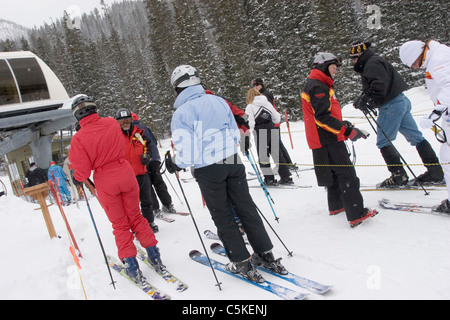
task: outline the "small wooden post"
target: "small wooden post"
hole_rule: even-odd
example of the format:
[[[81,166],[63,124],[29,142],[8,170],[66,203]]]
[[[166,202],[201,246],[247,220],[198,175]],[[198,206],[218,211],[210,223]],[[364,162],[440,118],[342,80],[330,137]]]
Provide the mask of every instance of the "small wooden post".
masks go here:
[[[57,237],[57,235],[51,218],[45,198],[48,196],[48,183],[44,183],[35,186],[23,189],[24,194],[28,196],[32,196],[36,200],[38,200],[40,205],[49,234],[50,238]]]

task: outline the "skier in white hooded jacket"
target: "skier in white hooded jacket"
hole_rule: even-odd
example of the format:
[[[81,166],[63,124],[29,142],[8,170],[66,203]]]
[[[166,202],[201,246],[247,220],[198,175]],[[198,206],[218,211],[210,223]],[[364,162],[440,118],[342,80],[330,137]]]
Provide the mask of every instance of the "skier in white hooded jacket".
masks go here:
[[[442,131],[435,135],[441,143],[440,158],[443,163],[449,163],[450,161],[450,131],[450,115],[449,111],[450,103],[450,47],[433,40],[425,42],[415,40],[407,42],[400,47],[400,57],[403,63],[414,69],[425,69],[426,75],[426,85],[431,99],[434,105],[434,110],[428,115],[423,118],[420,123],[422,128],[427,129],[434,127],[439,119],[442,119]],[[450,165],[442,165],[448,192],[448,199],[446,199],[437,207],[437,211],[450,214]]]
[[[270,155],[278,166],[278,173],[281,178],[279,184],[293,184],[289,168],[289,164],[280,150],[279,142],[280,142],[279,130],[276,130],[275,125],[280,122],[281,116],[273,107],[266,97],[253,87],[248,91],[246,100],[247,104],[245,111],[248,116],[250,130],[254,135],[257,146],[260,167],[265,178],[265,185],[277,185],[278,183],[274,178],[270,163]]]

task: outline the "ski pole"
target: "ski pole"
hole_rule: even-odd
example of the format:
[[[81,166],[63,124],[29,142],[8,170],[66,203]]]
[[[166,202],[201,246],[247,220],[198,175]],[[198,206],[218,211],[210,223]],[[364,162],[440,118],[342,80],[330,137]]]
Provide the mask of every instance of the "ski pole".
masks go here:
[[[275,217],[275,219],[279,224],[279,219],[276,214],[272,204],[274,202],[267,189],[267,188],[258,172],[258,171],[254,162],[251,158],[248,152],[244,153],[247,157],[257,176],[259,182],[262,188],[265,193],[266,197],[268,201],[272,211]]]
[[[171,187],[175,193],[179,200],[182,205],[183,203],[183,201],[182,200],[176,191],[169,178],[166,174],[166,169],[164,169],[162,173],[166,178],[166,179],[169,183]],[[165,162],[165,158],[159,167],[160,172]]]
[[[293,256],[293,252],[289,250],[280,237],[269,222],[259,208],[255,204],[255,206],[257,210],[260,215],[269,226],[273,232],[288,252],[288,256],[292,257]]]
[[[171,187],[175,193],[179,200],[181,204],[183,203],[182,199],[179,196],[175,189],[170,180],[166,174],[165,172],[163,173],[166,178],[166,179],[169,183]]]
[[[429,192],[425,189],[423,185],[417,178],[417,177],[403,157],[398,151],[397,149],[381,127],[380,126],[373,116],[370,110],[369,110],[368,114],[369,114],[371,118],[378,128],[382,133],[386,139],[394,149],[396,151],[400,158],[411,173],[413,176],[425,193],[425,195],[429,195]],[[363,112],[365,116],[375,133],[377,135],[377,131],[369,119],[369,118],[366,113],[367,112]]]
[[[197,233],[201,242],[204,251],[206,255],[213,274],[216,281],[216,287],[217,285],[220,291],[222,290],[221,286],[221,282],[219,282],[211,261],[207,250],[201,236],[195,219],[189,204],[183,188],[180,179],[178,175],[176,175],[177,181],[180,189],[185,201],[191,217]],[[167,158],[171,158],[170,151],[167,151],[165,155],[165,162]]]
[[[83,187],[83,185],[80,186],[80,187],[83,193],[92,222],[101,248],[107,267],[110,278],[112,282],[111,283],[113,286],[114,290],[116,289],[115,284],[115,282],[111,273],[111,272],[104,249],[98,230],[92,213],[87,196],[87,195]]]
[[[291,133],[288,117],[286,109],[285,111],[285,115],[286,123],[290,139],[291,147],[293,149],[294,149],[293,142],[291,134]]]
[[[66,216],[61,203],[56,195],[60,192],[56,189],[59,188],[54,184],[52,180],[48,180],[48,183],[50,190],[51,193],[54,194],[55,200],[56,198],[57,205],[59,209],[66,226],[66,228],[68,232],[71,239],[71,241],[79,253],[79,257],[83,258],[83,257],[77,243],[73,233]]]

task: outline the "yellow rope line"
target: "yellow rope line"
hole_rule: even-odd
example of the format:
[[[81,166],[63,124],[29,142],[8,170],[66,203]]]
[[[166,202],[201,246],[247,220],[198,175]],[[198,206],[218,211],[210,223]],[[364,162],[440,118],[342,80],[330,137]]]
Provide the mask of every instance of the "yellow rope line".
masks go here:
[[[293,165],[299,166],[323,167],[382,167],[386,166],[387,167],[392,166],[390,167],[403,166],[437,166],[450,165],[450,163],[432,163],[422,164],[424,163],[416,164],[393,164],[389,165],[385,164],[370,164],[350,165],[328,164],[308,164],[296,163]],[[292,165],[291,163],[281,163],[269,162],[259,161],[258,164],[280,165]],[[248,160],[244,160],[247,161],[248,163]]]

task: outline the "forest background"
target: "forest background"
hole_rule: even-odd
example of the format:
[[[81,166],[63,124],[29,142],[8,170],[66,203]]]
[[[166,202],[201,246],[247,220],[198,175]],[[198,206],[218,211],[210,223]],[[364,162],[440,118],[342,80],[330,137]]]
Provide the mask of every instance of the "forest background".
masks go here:
[[[20,39],[0,41],[0,51],[31,50],[46,62],[61,80],[71,97],[81,92],[93,96],[97,102],[102,116],[114,116],[116,110],[123,107],[129,108],[161,138],[170,136],[170,122],[175,94],[169,82],[171,72],[178,64],[190,64],[197,68],[206,87],[244,110],[246,93],[253,79],[258,77],[264,79],[267,88],[275,95],[277,107],[283,114],[286,110],[290,121],[302,120],[302,115],[299,94],[309,74],[314,56],[321,51],[330,51],[343,58],[343,63],[335,83],[338,98],[343,105],[354,100],[360,91],[360,76],[354,72],[348,56],[350,45],[354,42],[363,40],[372,42],[374,51],[393,63],[412,88],[424,84],[423,71],[412,72],[399,61],[398,47],[406,41],[434,39],[449,45],[449,2],[445,0],[428,1],[420,0],[398,1],[350,0],[138,0],[125,1],[108,6],[102,3],[102,8],[75,19],[67,13],[57,21],[29,30],[27,36]]]

